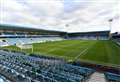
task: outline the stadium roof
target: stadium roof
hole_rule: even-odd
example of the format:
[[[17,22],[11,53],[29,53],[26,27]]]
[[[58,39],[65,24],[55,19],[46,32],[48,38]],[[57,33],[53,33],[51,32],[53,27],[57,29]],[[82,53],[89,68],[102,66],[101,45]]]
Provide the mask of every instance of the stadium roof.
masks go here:
[[[96,33],[109,33],[111,31],[109,30],[105,30],[103,31],[96,31],[84,32],[78,32],[68,33],[71,34],[83,34]]]
[[[72,33],[68,33],[69,36],[83,36],[87,35],[88,36],[93,35],[97,36],[95,35],[105,36],[109,36],[110,31],[93,31],[89,32],[78,32]]]
[[[46,32],[59,33],[66,33],[61,31],[47,30],[34,28],[28,28],[19,26],[9,25],[4,25],[0,24],[0,30],[4,30],[15,31],[30,31],[34,32],[32,31],[39,32]]]
[[[41,29],[57,30],[62,31],[73,32],[77,32],[96,31],[109,30],[109,21],[107,20],[113,19],[112,24],[112,32],[119,31],[120,31],[120,8],[120,0],[36,0],[0,0],[0,23],[3,24],[9,24],[18,25],[36,28]]]

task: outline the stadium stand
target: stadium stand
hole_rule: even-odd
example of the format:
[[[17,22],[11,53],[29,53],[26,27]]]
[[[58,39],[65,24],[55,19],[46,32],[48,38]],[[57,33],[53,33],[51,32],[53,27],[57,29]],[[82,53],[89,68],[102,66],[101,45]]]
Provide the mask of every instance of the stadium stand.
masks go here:
[[[5,76],[0,75],[0,82],[11,82],[4,77]]]
[[[68,63],[64,60],[62,59],[44,56],[42,56],[42,54],[37,55],[32,53],[33,54],[26,54],[22,52],[5,50],[1,49],[0,52],[0,82],[9,82],[9,80],[12,82],[85,82],[98,81],[93,79],[99,77],[100,75],[102,76],[102,79],[104,79],[104,75],[102,72],[102,75],[100,74],[98,73],[96,74],[95,70],[86,67],[81,65],[77,66],[70,63]],[[4,25],[0,25],[0,47],[12,45],[20,46],[25,44],[29,44],[27,45],[34,43],[41,43],[51,41],[57,41],[73,39],[92,40],[108,40],[109,38],[109,31],[90,32],[78,33],[70,33],[55,31],[45,30],[39,29],[35,29],[22,27],[10,26]],[[105,75],[108,82],[120,82],[120,78],[119,74],[106,73],[105,71]],[[113,38],[118,42],[120,42],[120,38]],[[90,79],[91,74],[93,74],[93,76],[90,81],[89,79]],[[116,35],[113,35],[113,37],[116,37]],[[98,65],[95,66],[98,67]]]
[[[39,57],[39,58],[37,57],[29,56],[22,53],[16,52],[11,52],[3,50],[0,50],[0,73],[1,73],[6,77],[15,82],[46,82],[84,82],[94,71],[94,70],[82,67],[76,66],[71,65],[66,63],[66,62],[62,60],[52,59],[53,58]]]
[[[120,82],[120,75],[118,74],[111,73],[107,72],[106,74],[105,72],[105,75],[107,79],[108,82]]]
[[[28,44],[37,43],[51,41],[59,41],[64,39],[60,37],[40,37],[38,38],[5,38],[1,39],[0,44],[0,46],[6,46],[11,45],[24,44]]]
[[[120,33],[117,32],[112,34],[112,39],[118,43],[120,46]]]
[[[25,44],[37,43],[50,41],[59,41],[64,39],[62,35],[66,33],[64,32],[53,31],[47,30],[36,29],[21,27],[12,26],[4,25],[0,25],[0,46],[16,45]]]
[[[68,33],[69,39],[76,39],[89,40],[108,40],[109,38],[109,31],[97,31],[93,32],[87,32],[73,33]]]

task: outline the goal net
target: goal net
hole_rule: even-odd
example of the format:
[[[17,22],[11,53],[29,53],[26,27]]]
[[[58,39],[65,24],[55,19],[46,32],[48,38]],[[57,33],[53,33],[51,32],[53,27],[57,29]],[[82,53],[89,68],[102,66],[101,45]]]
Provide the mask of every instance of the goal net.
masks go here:
[[[29,49],[33,48],[32,44],[17,44],[17,48],[18,47],[22,49]]]

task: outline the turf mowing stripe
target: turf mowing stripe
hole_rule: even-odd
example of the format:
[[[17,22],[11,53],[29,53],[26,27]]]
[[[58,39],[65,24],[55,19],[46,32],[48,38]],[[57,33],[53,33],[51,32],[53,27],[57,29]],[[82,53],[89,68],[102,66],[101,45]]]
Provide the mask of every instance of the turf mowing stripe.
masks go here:
[[[67,40],[65,41],[53,42],[39,43],[35,43],[34,46],[34,53],[38,53],[35,55],[42,55],[53,56],[63,58],[69,61],[69,60],[74,61],[79,59],[81,62],[82,58],[84,60],[89,60],[91,61],[100,63],[101,61],[101,64],[106,63],[111,63],[112,65],[115,64],[119,66],[120,66],[120,59],[119,61],[120,55],[120,46],[116,45],[118,44],[113,43],[110,41],[105,41],[101,40],[97,41],[89,40]],[[5,47],[5,48],[13,50],[21,51],[20,49],[14,46],[15,47],[11,46],[8,46],[10,47]],[[31,53],[31,49],[27,50],[21,50],[24,52]],[[88,49],[86,48],[92,46],[93,43],[94,45],[92,48],[88,48]],[[94,44],[95,42],[96,44]]]
[[[83,53],[87,52],[89,48],[90,49],[93,45],[97,42],[93,43],[88,47],[88,45],[82,52],[81,51],[79,55],[75,57],[73,61],[77,61],[75,60],[79,59],[80,56],[84,54]]]
[[[87,53],[83,53],[86,55],[82,55],[81,54],[80,59],[89,60],[96,62],[106,63],[110,63],[112,64],[110,65],[115,64],[119,66],[120,66],[120,59],[119,61],[120,55],[120,47],[116,45],[110,41],[99,41],[93,46],[95,47],[91,47],[93,48],[89,49]]]
[[[56,48],[56,47],[46,52],[46,53],[50,54],[49,53],[57,50],[66,48],[67,47],[71,47],[78,44],[83,43],[85,43],[83,42],[85,41],[74,44],[70,44],[61,46]],[[61,44],[60,43],[60,45],[61,45]]]

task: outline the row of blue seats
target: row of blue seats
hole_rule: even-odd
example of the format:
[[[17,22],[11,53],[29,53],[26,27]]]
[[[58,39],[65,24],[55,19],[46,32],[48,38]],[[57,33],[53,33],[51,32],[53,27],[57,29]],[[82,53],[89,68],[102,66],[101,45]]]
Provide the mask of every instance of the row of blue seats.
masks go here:
[[[30,81],[37,82],[84,82],[88,76],[94,72],[94,70],[82,67],[76,66],[70,65],[72,64],[67,64],[65,61],[61,60],[53,59],[52,57],[50,60],[50,58],[36,57],[30,56],[17,52],[12,52],[1,50],[0,51],[0,72],[6,76],[10,76],[8,77],[18,82],[32,82]]]
[[[120,82],[120,73],[118,74],[111,73],[107,72],[106,74],[105,72],[105,75],[107,79],[108,82]]]
[[[4,77],[5,76],[0,75],[0,82],[11,82]]]
[[[34,43],[38,43],[50,41],[57,41],[64,40],[60,37],[41,37],[39,38],[8,38],[0,39],[0,46],[4,46],[13,45],[28,44]]]

